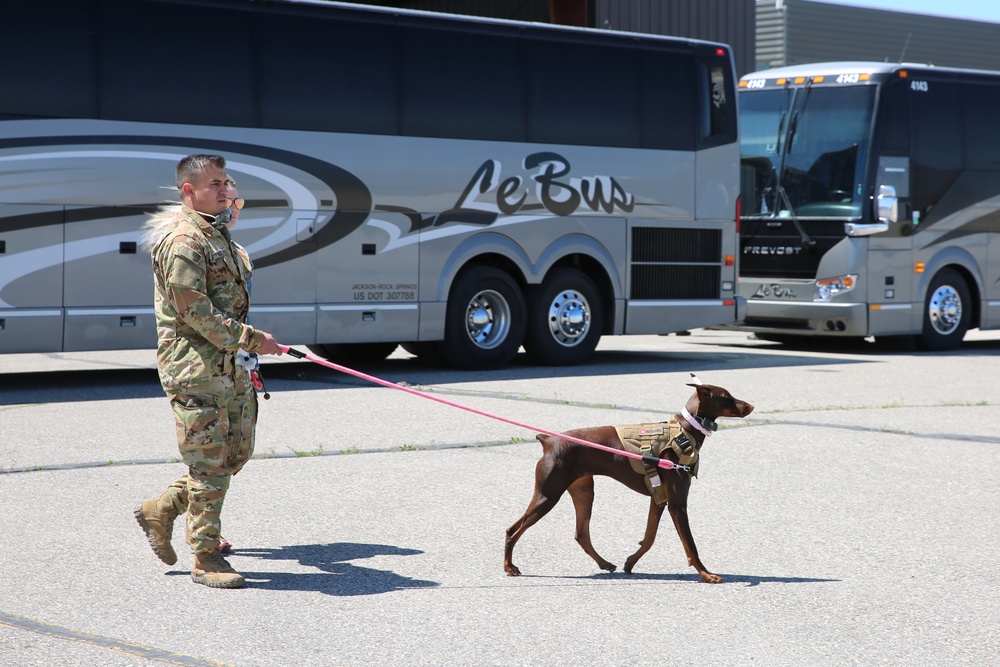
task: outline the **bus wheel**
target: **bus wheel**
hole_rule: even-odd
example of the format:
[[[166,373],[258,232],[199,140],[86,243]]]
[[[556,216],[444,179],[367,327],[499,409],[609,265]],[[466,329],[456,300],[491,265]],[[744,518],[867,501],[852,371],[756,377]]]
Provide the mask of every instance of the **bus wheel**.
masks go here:
[[[524,338],[525,316],[524,298],[518,285],[507,273],[493,267],[473,267],[462,272],[456,279],[448,299],[445,327],[445,339],[439,347],[443,358],[454,367],[470,370],[489,370],[504,367],[513,360]]]
[[[374,343],[340,344],[324,344],[308,345],[307,348],[314,354],[341,365],[358,364],[370,364],[382,361],[392,353],[397,347],[397,343],[389,343],[378,342]]]
[[[537,363],[547,365],[572,365],[584,362],[592,356],[601,336],[604,315],[602,302],[598,291],[593,281],[578,269],[557,269],[541,286],[534,289],[529,296],[529,315],[524,346],[530,358]]]
[[[922,350],[939,351],[955,349],[960,345],[969,327],[971,315],[971,296],[968,286],[959,273],[951,269],[945,269],[938,273],[930,284],[925,303],[922,332],[915,341]]]

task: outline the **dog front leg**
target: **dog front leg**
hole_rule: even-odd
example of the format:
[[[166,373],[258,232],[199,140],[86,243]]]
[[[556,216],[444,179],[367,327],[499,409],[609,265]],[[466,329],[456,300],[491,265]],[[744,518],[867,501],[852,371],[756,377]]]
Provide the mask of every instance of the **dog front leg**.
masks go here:
[[[663,505],[658,505],[651,496],[645,533],[639,549],[627,559],[624,569],[625,573],[631,573],[633,568],[638,561],[652,546],[654,542],[664,507]]]
[[[681,542],[687,555],[689,564],[695,568],[704,582],[709,583],[721,583],[723,580],[721,576],[709,572],[700,560],[690,528],[687,512],[686,504],[675,503],[669,503],[669,511]]]

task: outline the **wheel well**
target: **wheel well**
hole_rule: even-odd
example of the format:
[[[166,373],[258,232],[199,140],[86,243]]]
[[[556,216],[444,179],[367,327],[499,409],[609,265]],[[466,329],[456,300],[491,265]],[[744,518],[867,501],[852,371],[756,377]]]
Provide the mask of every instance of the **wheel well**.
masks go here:
[[[615,314],[614,310],[615,304],[613,287],[603,265],[592,257],[578,253],[561,258],[549,271],[549,273],[556,268],[571,268],[579,270],[588,276],[595,284],[599,292],[604,310],[604,320],[600,328],[602,335],[609,335],[614,333],[613,326],[615,319]]]
[[[951,269],[961,276],[969,290],[971,303],[968,304],[971,311],[969,326],[970,329],[979,328],[981,315],[980,310],[980,296],[978,284],[973,276],[967,268],[958,264],[950,264],[939,269],[938,273],[947,269]]]
[[[506,257],[502,255],[494,253],[490,253],[476,256],[467,261],[456,274],[457,275],[474,267],[484,266],[496,268],[503,271],[513,278],[523,292],[526,286],[526,280],[518,265]]]

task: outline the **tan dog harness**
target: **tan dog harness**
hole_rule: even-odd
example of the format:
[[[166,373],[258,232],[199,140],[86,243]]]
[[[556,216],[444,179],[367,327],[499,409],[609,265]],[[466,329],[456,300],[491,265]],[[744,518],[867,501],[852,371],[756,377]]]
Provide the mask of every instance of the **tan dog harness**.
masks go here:
[[[699,452],[673,416],[668,422],[615,426],[616,430],[626,450],[630,452],[652,457],[661,458],[664,451],[671,448],[675,453],[680,465],[690,466],[692,475],[697,477],[699,460]],[[667,502],[666,493],[659,476],[658,468],[637,459],[630,458],[629,461],[636,473],[643,476],[647,488],[657,504],[662,505]]]

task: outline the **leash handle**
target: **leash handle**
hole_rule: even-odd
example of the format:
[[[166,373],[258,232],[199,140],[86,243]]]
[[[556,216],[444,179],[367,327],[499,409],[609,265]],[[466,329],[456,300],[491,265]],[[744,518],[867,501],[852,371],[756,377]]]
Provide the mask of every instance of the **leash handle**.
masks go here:
[[[286,346],[279,344],[278,347],[285,353],[295,358],[302,359],[307,359],[307,354],[296,349]]]
[[[619,455],[644,461],[654,466],[666,469],[691,470],[688,466],[676,464],[668,459],[644,456],[623,450],[617,449],[532,425],[490,413],[398,384],[384,380],[295,349],[279,344],[279,348],[285,353],[295,358],[304,359],[346,374],[352,375],[370,382],[402,391],[476,414],[531,430],[562,438],[581,445]]]

